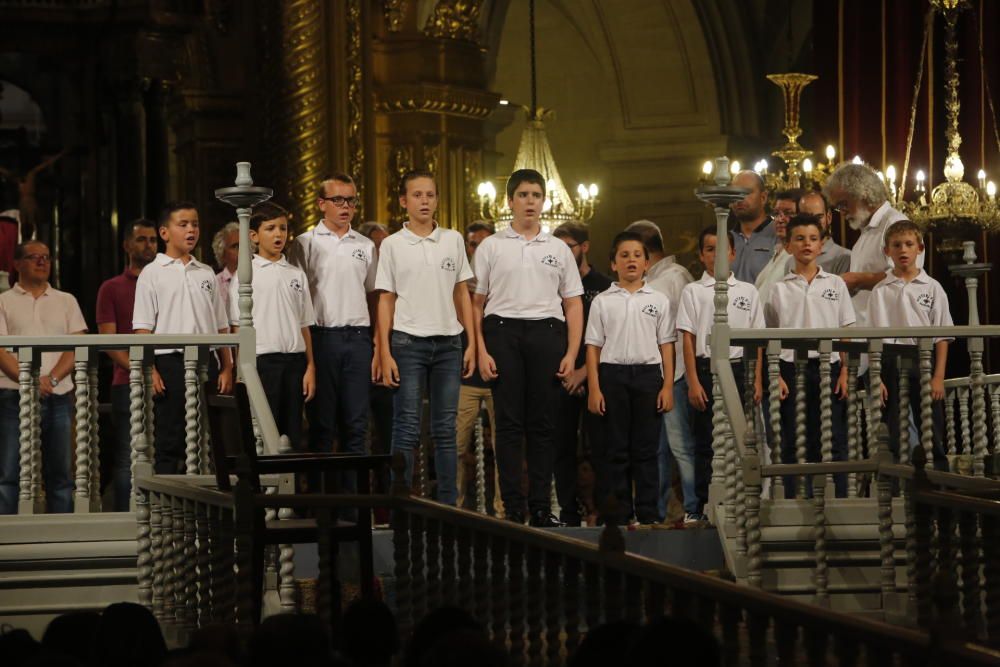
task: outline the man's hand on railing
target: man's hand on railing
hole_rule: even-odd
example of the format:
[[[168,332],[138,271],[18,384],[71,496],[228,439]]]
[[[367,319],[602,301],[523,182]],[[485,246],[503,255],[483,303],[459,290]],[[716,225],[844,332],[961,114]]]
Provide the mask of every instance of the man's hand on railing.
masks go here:
[[[692,407],[699,411],[706,411],[708,398],[702,386],[696,378],[694,373],[691,373],[689,378],[688,391],[688,395],[689,401]]]

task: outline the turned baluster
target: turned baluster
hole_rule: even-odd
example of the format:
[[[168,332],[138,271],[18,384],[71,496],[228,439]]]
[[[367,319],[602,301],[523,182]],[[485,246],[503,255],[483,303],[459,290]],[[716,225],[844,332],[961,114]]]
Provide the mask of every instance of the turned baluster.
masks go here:
[[[535,667],[541,664],[543,649],[542,643],[544,620],[543,596],[544,594],[542,576],[543,556],[541,549],[529,546],[526,550],[526,618],[527,631],[526,635],[527,655],[528,664]]]
[[[984,343],[982,338],[969,338],[968,343],[970,362],[970,374],[972,401],[971,411],[972,431],[973,476],[981,477],[985,476],[985,462],[988,451],[988,442],[986,424],[986,408],[984,392],[984,385],[985,379],[982,359]]]
[[[41,405],[40,382],[40,367],[36,366],[32,369],[31,377],[32,395],[31,432],[32,451],[31,464],[31,493],[33,512],[38,513],[45,511],[45,499],[42,490],[41,430]]]
[[[208,421],[208,412],[204,388],[209,379],[208,366],[209,357],[213,354],[208,348],[199,348],[198,375],[199,429],[198,458],[199,474],[207,475],[214,473],[211,457],[210,429]],[[282,598],[282,606],[285,610],[284,598]]]
[[[946,389],[944,404],[945,420],[946,446],[947,448],[946,453],[950,458],[957,454],[957,439],[955,423],[955,403],[957,395],[957,389]],[[996,419],[994,424],[1000,424]]]
[[[767,662],[767,637],[770,620],[766,615],[758,613],[752,613],[747,615],[748,651],[748,655],[751,667],[763,667]]]
[[[185,528],[184,509],[186,500],[177,496],[174,500],[172,508],[173,520],[172,525],[174,537],[174,567],[174,614],[173,621],[176,627],[184,630],[187,611],[186,601],[187,587]]]
[[[582,563],[574,557],[566,557],[563,573],[563,582],[562,591],[564,598],[565,634],[565,652],[567,656],[572,656],[579,645],[580,639],[580,604],[581,598],[580,594]]]
[[[424,550],[425,546],[425,520],[421,515],[413,514],[410,518],[410,553],[409,557],[413,612],[414,623],[419,623],[428,610],[427,605],[427,586],[425,572]]]
[[[780,360],[781,344],[779,340],[772,340],[768,342],[766,353],[768,366],[769,394],[768,398],[771,427],[774,439],[769,443],[770,453],[770,461],[776,463],[782,462],[782,443],[780,385]],[[781,476],[773,477],[771,498],[780,499],[784,498],[784,482]],[[790,446],[789,442],[783,446]]]
[[[210,567],[211,557],[208,533],[208,507],[205,503],[195,502],[195,530],[197,542],[197,627],[203,627],[211,623],[211,597],[210,593],[211,581]]]
[[[224,557],[223,550],[224,546],[221,542],[221,524],[220,520],[221,508],[210,506],[206,508],[207,537],[209,555],[208,568],[208,591],[209,623],[221,622],[221,606],[220,587],[223,573],[222,564]]]
[[[253,535],[255,518],[252,512],[233,512],[233,526],[235,541],[235,563],[238,574],[235,578],[234,595],[236,622],[246,632],[254,626],[256,620],[255,615],[259,602],[256,596],[258,591],[253,575]],[[329,606],[332,600],[330,589],[330,530],[331,523],[328,510],[317,511],[319,578],[319,583],[317,595],[317,611],[320,617],[329,621]],[[245,480],[240,480],[234,491],[237,507],[249,506],[252,501],[252,492]],[[323,600],[324,592],[327,597]]]
[[[921,433],[920,442],[928,461],[933,461],[934,432],[933,409],[933,399],[931,391],[932,369],[933,339],[919,339],[919,365],[921,382],[920,391],[920,429]],[[900,422],[900,431],[908,430],[908,422]],[[985,421],[982,422],[982,436],[985,440]],[[985,404],[983,405],[983,419],[985,420]]]
[[[486,484],[485,461],[485,449],[483,421],[480,409],[474,422],[475,428],[475,466],[476,511],[481,514],[486,515]]]
[[[914,559],[915,573],[914,577],[917,614],[917,622],[920,627],[925,629],[930,628],[932,596],[931,584],[932,570],[932,556],[933,516],[932,509],[927,505],[917,501],[918,491],[929,487],[924,472],[926,457],[922,447],[914,450],[913,457],[915,475],[906,501],[912,503],[914,522]]]
[[[339,592],[336,585],[337,576],[336,572],[337,564],[336,548],[331,537],[331,529],[335,522],[332,511],[328,509],[320,509],[317,513],[318,538],[317,542],[318,556],[317,613],[327,627],[332,627],[336,616],[335,607],[339,607],[339,603],[335,598]]]
[[[807,459],[806,394],[805,376],[808,359],[808,351],[796,348],[794,360],[795,376],[794,382],[795,390],[795,461],[799,464],[805,464]],[[796,498],[806,498],[806,475],[799,475],[796,479]]]
[[[961,555],[962,611],[967,638],[974,640],[979,637],[982,624],[980,553],[977,532],[978,524],[977,515],[972,512],[960,512],[958,518]]]
[[[151,576],[152,612],[158,621],[163,621],[163,538],[161,500],[160,494],[155,492],[149,492],[150,530],[150,548],[152,572]]]
[[[277,545],[278,555],[278,591],[281,608],[283,613],[294,613],[298,607],[297,590],[295,583],[294,544],[285,543]],[[283,475],[279,484],[282,492],[292,494],[295,490],[294,475]],[[277,510],[278,521],[286,521],[296,518],[294,509],[283,507]],[[207,415],[207,405],[202,416]],[[211,465],[204,469],[210,471]],[[366,508],[358,511],[368,511]]]
[[[966,386],[958,388],[959,412],[959,417],[962,449],[961,454],[971,456],[973,452],[970,420],[969,411],[969,390]]]
[[[91,492],[90,482],[91,474],[91,418],[89,404],[90,398],[89,393],[90,389],[87,371],[90,349],[81,345],[75,349],[74,365],[75,369],[74,382],[75,390],[76,446],[76,459],[74,512],[80,513],[89,511]],[[140,602],[145,593],[140,578]],[[95,442],[100,437],[94,437]]]
[[[746,456],[743,462],[742,475],[745,481],[745,551],[747,559],[747,582],[752,587],[757,588],[761,587],[761,571],[763,563],[761,540],[762,536],[760,528],[760,502],[762,487],[760,468],[760,461],[757,450],[755,429],[747,429],[745,442]]]
[[[849,633],[833,637],[834,646],[834,650],[840,665],[851,666],[859,664],[860,651],[860,647],[857,640]]]
[[[897,418],[899,426],[898,456],[900,464],[908,464],[910,460],[911,445],[909,436],[910,410],[910,387],[909,380],[912,361],[908,356],[900,354],[898,360],[897,370],[898,394]]]
[[[455,562],[456,552],[455,527],[448,523],[440,523],[441,558],[440,578],[442,583],[439,587],[441,594],[442,605],[455,606],[458,589],[462,582],[457,571]],[[460,575],[467,578],[469,574],[467,570]]]
[[[461,598],[463,607],[474,611],[475,617],[485,626],[489,618],[491,589],[489,575],[489,538],[486,533],[463,528],[460,533],[459,568],[462,590]],[[470,574],[470,549],[472,550],[471,559],[472,572]]]
[[[880,445],[873,436],[882,420],[881,390],[882,386],[882,357],[884,344],[882,339],[870,339],[868,343],[869,365],[869,383],[867,399],[865,406],[867,413],[867,431],[869,438],[869,458],[874,457],[876,452],[873,448]]]
[[[216,617],[220,622],[232,624],[236,622],[236,559],[235,518],[233,510],[227,508],[220,510],[219,550],[219,579],[216,584],[216,590],[218,594],[218,601],[213,595],[213,603],[215,607]]]
[[[412,594],[409,567],[409,514],[402,509],[394,509],[392,520],[394,571],[396,587],[396,616],[401,638],[408,637],[413,624]]]
[[[642,581],[638,577],[630,575],[625,575],[624,600],[624,618],[628,621],[638,624],[642,621]]]
[[[714,634],[717,605],[716,600],[709,596],[705,595],[696,597],[696,610],[694,617],[699,626]]]
[[[828,637],[825,630],[808,627],[805,630],[805,642],[807,662],[810,667],[827,667],[827,662],[826,658]]]
[[[601,596],[601,569],[599,565],[588,561],[584,566],[584,583],[585,615],[588,633],[600,626],[602,601]]]
[[[829,604],[827,546],[826,504],[825,500],[826,492],[825,476],[817,475],[812,479],[813,489],[813,505],[814,509],[813,526],[814,554],[813,583],[815,590],[815,603],[828,608]]]
[[[991,415],[993,431],[993,445],[990,452],[992,454],[1000,453],[1000,388],[996,385],[990,385],[989,389],[989,393],[991,405]]]
[[[722,640],[721,646],[724,665],[734,665],[739,664],[740,652],[740,631],[739,627],[742,620],[742,612],[739,608],[723,602],[719,610],[719,616],[721,627]]]
[[[441,575],[442,569],[440,559],[441,555],[440,536],[440,522],[435,519],[425,519],[426,551],[426,563],[427,611],[433,610],[441,606],[442,594],[442,586]]]
[[[563,593],[560,575],[563,559],[559,554],[550,551],[545,554],[545,626],[546,664],[553,666],[559,664],[561,651],[560,639],[561,631],[562,607],[561,603]]]
[[[131,483],[132,495],[131,504],[134,509],[138,496],[135,480],[135,472],[137,465],[147,465],[151,464],[145,418],[145,388],[143,382],[143,364],[146,359],[146,353],[144,348],[140,346],[129,347],[129,379],[131,463]]]
[[[18,514],[30,514],[35,511],[32,491],[33,481],[32,477],[35,442],[32,431],[33,417],[36,409],[35,404],[37,400],[33,379],[39,362],[39,355],[34,353],[34,348],[24,347],[17,349],[19,376],[19,443]]]
[[[877,511],[880,552],[880,572],[882,603],[882,609],[887,608],[888,598],[896,592],[895,556],[892,510],[892,478],[879,470],[876,478],[878,507]],[[891,463],[892,459],[888,444],[888,430],[886,424],[879,424],[873,439],[878,442],[877,453],[874,458],[880,465]],[[911,532],[912,527],[908,525],[907,534]]]
[[[199,448],[201,437],[199,410],[199,391],[197,369],[200,354],[198,346],[186,346],[183,353],[184,375],[185,419],[185,471],[187,475],[199,475],[200,459]]]
[[[137,505],[136,519],[137,527],[137,568],[138,602],[152,611],[153,557],[151,535],[151,517],[149,507],[149,496],[148,492],[142,492],[140,501]]]
[[[959,597],[957,573],[954,512],[948,507],[937,507],[938,549],[937,570],[932,579],[933,599],[937,612],[935,622],[935,628],[943,637],[956,638],[960,635]]]
[[[798,626],[787,620],[775,620],[774,636],[779,665],[795,665],[799,664],[797,647],[799,631]],[[747,613],[752,616],[752,611]]]
[[[162,593],[163,597],[161,610],[162,614],[161,622],[172,625],[174,620],[174,556],[173,497],[168,495],[163,495],[161,503],[162,527]]]
[[[728,437],[727,421],[721,387],[713,359],[712,366],[712,387],[713,405],[712,423],[713,471],[716,457],[720,460],[720,468],[722,472],[722,478],[724,521],[731,524],[735,524],[736,484],[735,450],[730,447],[731,442]],[[719,507],[718,500],[711,500],[714,495],[710,493],[710,504],[715,507]],[[722,517],[716,517],[716,524],[721,523]]]
[[[101,511],[100,442],[100,437],[92,437],[99,433],[99,383],[96,349],[92,354],[87,370],[87,379],[89,387],[88,395],[89,399],[88,407],[90,426],[90,432],[92,436],[90,451],[89,471],[90,503],[89,511],[94,512]]]
[[[984,514],[981,518],[982,541],[984,570],[983,576],[986,634],[992,644],[1000,644],[1000,518]]]
[[[490,621],[491,633],[494,641],[504,646],[508,645],[508,640],[506,624],[508,616],[506,574],[507,570],[506,563],[507,542],[498,536],[492,536],[490,540],[490,598],[491,606]]]
[[[508,560],[509,570],[508,574],[510,635],[510,655],[514,666],[523,664],[525,660],[525,602],[524,579],[524,546],[518,542],[514,541],[508,544]]]
[[[854,351],[847,353],[847,372],[848,392],[846,404],[848,454],[848,460],[855,461],[861,459],[860,432],[858,414],[858,379],[859,355]],[[852,498],[857,497],[857,487],[858,481],[856,473],[852,472],[848,474],[847,497]]]
[[[194,629],[197,610],[197,579],[195,570],[197,553],[195,542],[195,524],[193,506],[193,501],[186,499],[180,503],[183,530],[182,535],[183,550],[182,555],[182,579],[183,583],[182,594],[179,600],[180,612],[177,616],[178,623],[186,630]]]

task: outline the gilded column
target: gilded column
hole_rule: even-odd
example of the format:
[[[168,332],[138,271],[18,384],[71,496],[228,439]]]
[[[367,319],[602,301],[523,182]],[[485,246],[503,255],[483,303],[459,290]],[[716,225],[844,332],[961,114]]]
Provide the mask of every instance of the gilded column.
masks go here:
[[[314,214],[317,185],[327,170],[328,114],[326,76],[327,72],[324,3],[319,0],[288,0],[276,5],[280,44],[273,46],[280,59],[275,63],[278,93],[270,109],[271,145],[273,152],[275,189],[278,201],[288,205],[294,214],[293,228],[301,230],[310,224]]]

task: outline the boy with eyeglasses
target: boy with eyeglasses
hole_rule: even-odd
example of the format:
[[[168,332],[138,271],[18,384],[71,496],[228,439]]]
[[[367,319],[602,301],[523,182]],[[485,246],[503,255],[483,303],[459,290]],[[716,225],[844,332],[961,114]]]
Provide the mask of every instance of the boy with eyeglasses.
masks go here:
[[[380,376],[371,330],[374,314],[373,290],[375,285],[377,258],[374,243],[351,227],[358,203],[357,190],[352,178],[345,173],[336,173],[320,182],[317,205],[323,217],[313,229],[298,236],[288,247],[288,261],[305,272],[314,306],[316,323],[311,329],[316,370],[316,395],[307,406],[310,450],[331,451],[335,440],[339,442],[341,452],[363,453],[368,419],[370,383]]]

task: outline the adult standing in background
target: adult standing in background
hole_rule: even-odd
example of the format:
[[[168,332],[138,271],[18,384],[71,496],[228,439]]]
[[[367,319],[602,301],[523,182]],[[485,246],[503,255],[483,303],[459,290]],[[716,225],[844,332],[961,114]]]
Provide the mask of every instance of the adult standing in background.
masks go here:
[[[777,238],[772,218],[767,215],[766,206],[768,196],[763,180],[760,175],[751,170],[745,170],[738,173],[732,181],[732,186],[749,190],[745,197],[731,205],[732,216],[737,224],[734,229],[736,240],[733,273],[737,280],[754,284],[760,273],[772,257]]]
[[[825,271],[834,275],[841,275],[850,271],[851,251],[841,246],[833,240],[831,227],[832,219],[832,212],[827,199],[821,192],[815,191],[806,192],[800,199],[798,210],[800,214],[815,216],[819,221],[823,229],[824,240],[818,261],[819,266]],[[789,257],[789,270],[794,269],[794,258]]]
[[[216,263],[221,269],[216,275],[218,287],[218,292],[221,296],[228,315],[229,310],[229,301],[230,285],[236,274],[238,263],[239,239],[239,222],[229,222],[213,236],[212,248]]]

